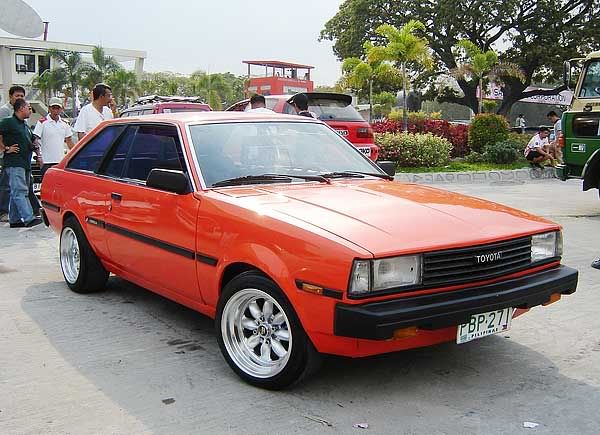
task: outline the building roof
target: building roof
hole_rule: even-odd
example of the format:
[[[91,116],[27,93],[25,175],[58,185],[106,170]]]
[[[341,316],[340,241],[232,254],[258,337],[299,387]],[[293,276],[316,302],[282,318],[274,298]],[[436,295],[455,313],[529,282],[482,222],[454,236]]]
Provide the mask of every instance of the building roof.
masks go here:
[[[271,60],[243,60],[242,62],[249,65],[264,66],[268,67],[281,68],[291,68],[308,69],[312,69],[315,67],[313,66],[293,63],[281,61]]]

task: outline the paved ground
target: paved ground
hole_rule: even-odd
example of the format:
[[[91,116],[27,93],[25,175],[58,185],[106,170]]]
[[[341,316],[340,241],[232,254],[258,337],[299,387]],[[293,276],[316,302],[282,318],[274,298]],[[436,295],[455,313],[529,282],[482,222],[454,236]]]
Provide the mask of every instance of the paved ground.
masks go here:
[[[460,345],[449,344],[362,360],[331,359],[310,382],[291,391],[275,393],[252,388],[240,382],[220,356],[210,319],[121,280],[111,277],[108,292],[90,296],[73,295],[65,285],[57,262],[57,238],[45,228],[15,230],[0,226],[0,434],[240,434],[370,433],[375,434],[597,434],[600,430],[600,315],[600,272],[589,268],[590,260],[600,254],[600,203],[596,192],[581,193],[578,181],[543,180],[526,183],[450,184],[443,187],[497,201],[542,214],[564,225],[565,263],[580,269],[580,286],[575,294],[545,308],[538,308],[516,320],[510,333]],[[525,421],[540,424],[536,429],[522,428]],[[354,429],[353,423],[369,423],[369,429]]]

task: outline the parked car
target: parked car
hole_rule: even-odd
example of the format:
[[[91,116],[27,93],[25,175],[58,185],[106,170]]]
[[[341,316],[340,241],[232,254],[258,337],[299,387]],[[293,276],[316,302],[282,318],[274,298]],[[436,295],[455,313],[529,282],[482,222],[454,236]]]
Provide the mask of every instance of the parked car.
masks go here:
[[[137,100],[135,104],[121,111],[120,117],[132,117],[152,114],[167,113],[192,112],[197,112],[212,111],[211,107],[200,99],[195,97],[168,97],[152,95],[153,96],[142,97]]]
[[[379,153],[379,147],[374,144],[373,130],[352,105],[352,97],[346,94],[328,93],[306,92],[309,99],[309,110],[335,130],[343,137],[356,146],[361,152],[375,162]],[[270,95],[265,97],[267,108],[279,113],[296,114],[294,108],[287,102],[293,95]],[[225,111],[246,111],[250,109],[249,98],[234,104]]]
[[[498,204],[425,186],[399,183],[321,121],[302,117],[224,112],[202,112],[105,121],[83,139],[63,161],[48,171],[42,185],[43,219],[60,235],[59,259],[65,282],[76,293],[87,293],[104,289],[110,272],[216,319],[216,335],[225,360],[242,379],[256,386],[272,389],[287,387],[316,368],[320,354],[362,357],[451,341],[463,343],[508,329],[512,319],[539,305],[547,305],[576,290],[578,272],[561,264],[562,238],[560,226],[545,219]]]

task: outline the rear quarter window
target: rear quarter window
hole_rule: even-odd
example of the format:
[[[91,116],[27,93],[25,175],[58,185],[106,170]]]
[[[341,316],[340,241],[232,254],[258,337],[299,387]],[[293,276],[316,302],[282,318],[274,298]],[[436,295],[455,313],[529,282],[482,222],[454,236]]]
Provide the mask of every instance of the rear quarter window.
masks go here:
[[[87,143],[77,153],[68,163],[67,168],[68,169],[87,171],[93,172],[97,170],[102,159],[109,148],[120,135],[126,127],[125,125],[120,125],[116,126],[108,126],[101,131]]]

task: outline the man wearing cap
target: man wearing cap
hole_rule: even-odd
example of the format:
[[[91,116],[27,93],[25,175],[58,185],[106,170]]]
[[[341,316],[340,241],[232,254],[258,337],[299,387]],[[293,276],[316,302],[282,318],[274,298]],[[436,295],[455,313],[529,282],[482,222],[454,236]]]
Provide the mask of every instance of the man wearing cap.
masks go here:
[[[59,116],[63,108],[61,98],[52,97],[49,102],[49,112],[48,116],[40,119],[37,124],[33,133],[41,142],[41,149],[44,159],[44,163],[41,169],[41,174],[42,180],[47,170],[61,161],[64,156],[64,144],[66,143],[69,149],[73,147],[71,127]]]
[[[291,97],[287,102],[293,107],[296,112],[297,116],[303,116],[313,118],[317,118],[317,116],[313,113],[308,110],[308,96],[303,93],[298,93]]]

